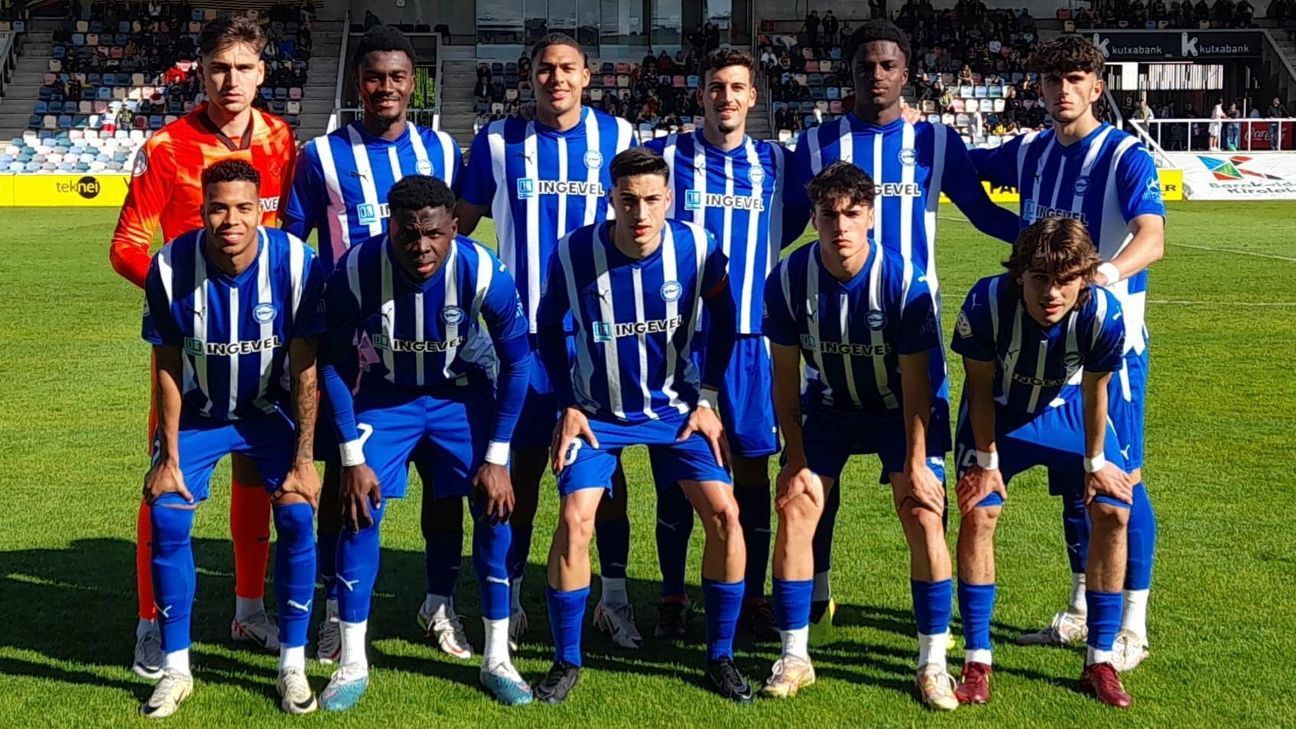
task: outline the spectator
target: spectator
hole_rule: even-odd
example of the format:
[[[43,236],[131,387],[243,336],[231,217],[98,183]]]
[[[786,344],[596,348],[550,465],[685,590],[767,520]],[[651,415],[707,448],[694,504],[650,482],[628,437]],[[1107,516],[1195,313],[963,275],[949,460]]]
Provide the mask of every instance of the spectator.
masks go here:
[[[1265,111],[1265,116],[1272,120],[1289,117],[1288,111],[1279,97],[1275,96]],[[1282,148],[1280,136],[1280,129],[1281,123],[1277,121],[1270,121],[1268,126],[1269,128],[1269,142],[1271,149],[1278,149]]]
[[[1210,113],[1211,122],[1208,127],[1208,150],[1215,152],[1220,151],[1220,143],[1222,128],[1222,124],[1221,120],[1226,118],[1226,114],[1224,110],[1222,97],[1218,97],[1216,102]]]
[[[831,9],[826,11],[822,22],[824,37],[824,44],[828,46],[838,45],[839,39],[838,33],[839,29],[839,21],[834,15]]]
[[[804,22],[804,28],[807,35],[807,45],[814,47],[819,45],[818,39],[819,37],[820,19],[817,10],[811,10],[807,15]]]
[[[1133,118],[1145,124],[1152,121],[1156,118],[1150,106],[1145,98],[1140,98],[1137,107],[1134,112]]]
[[[1229,151],[1237,151],[1240,147],[1240,138],[1241,124],[1235,120],[1242,118],[1236,102],[1231,102],[1226,112],[1226,117],[1233,121],[1226,122],[1225,134],[1225,148]]]

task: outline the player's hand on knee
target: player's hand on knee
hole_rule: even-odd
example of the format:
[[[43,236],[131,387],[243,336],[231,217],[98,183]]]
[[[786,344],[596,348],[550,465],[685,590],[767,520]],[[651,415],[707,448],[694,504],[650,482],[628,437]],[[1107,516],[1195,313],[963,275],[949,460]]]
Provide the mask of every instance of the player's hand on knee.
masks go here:
[[[1085,502],[1088,506],[1096,496],[1103,495],[1119,500],[1123,503],[1132,504],[1133,497],[1131,480],[1129,474],[1108,462],[1103,468],[1096,472],[1085,474]]]
[[[368,465],[362,464],[343,468],[340,491],[340,503],[344,525],[355,533],[374,524],[371,507],[375,509],[381,506],[381,496],[380,485],[375,473]]]
[[[1007,496],[1000,469],[985,469],[973,464],[959,480],[956,486],[956,499],[961,514],[966,515],[990,494],[996,493],[1006,502]]]
[[[821,478],[803,464],[788,463],[784,465],[780,471],[776,480],[776,508],[782,511],[789,503],[802,496],[807,497],[816,508],[822,509],[825,498],[825,489]]]
[[[477,472],[472,483],[473,487],[479,491],[479,497],[486,501],[483,516],[491,526],[508,521],[515,506],[515,496],[508,467],[485,462]]]
[[[318,509],[321,486],[320,476],[313,461],[302,461],[294,464],[285,477],[279,488],[273,495],[274,501],[281,501],[289,495],[295,495],[300,497],[314,509]]]
[[[572,406],[565,409],[561,418],[555,428],[550,450],[551,463],[554,474],[559,474],[568,463],[574,457],[574,453],[569,452],[577,438],[583,438],[589,443],[591,447],[598,448],[599,444],[590,426],[586,414],[577,407]]]
[[[945,503],[945,490],[943,482],[936,477],[934,473],[926,463],[907,466],[903,474],[908,486],[909,493],[919,506],[939,514],[944,513]]]
[[[713,407],[696,407],[677,439],[678,442],[683,442],[696,433],[701,434],[708,442],[718,465],[725,466],[730,462],[728,445],[723,426]]]
[[[146,502],[151,503],[166,493],[177,493],[189,503],[193,503],[193,498],[185,485],[183,475],[179,467],[175,462],[163,459],[156,462],[149,470],[146,475],[143,490],[143,497]]]

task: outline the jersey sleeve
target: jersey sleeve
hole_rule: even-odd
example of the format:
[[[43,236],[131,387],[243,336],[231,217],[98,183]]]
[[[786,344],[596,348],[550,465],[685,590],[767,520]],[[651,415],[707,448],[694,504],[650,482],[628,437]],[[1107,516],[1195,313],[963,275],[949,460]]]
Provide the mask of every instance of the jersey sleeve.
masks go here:
[[[116,272],[138,286],[144,286],[150,263],[149,251],[160,222],[162,212],[169,202],[176,175],[175,163],[170,146],[159,139],[155,144],[145,144],[137,154],[128,193],[120,212],[119,219],[110,244],[110,262]]]
[[[518,337],[525,337],[529,332],[529,325],[513,278],[507,268],[494,256],[487,254],[482,264],[495,266],[495,272],[484,300],[481,312],[489,334],[496,345]]]
[[[293,328],[290,336],[294,338],[314,337],[324,333],[326,325],[323,269],[317,255],[301,241],[294,241],[294,245],[301,245],[305,252],[304,269],[301,285],[301,293],[293,317]]]
[[[149,266],[144,284],[145,300],[142,325],[142,339],[156,346],[181,345],[183,341],[183,336],[176,322],[167,298],[156,259]]]
[[[951,346],[953,351],[967,359],[985,362],[996,361],[995,342],[990,322],[991,314],[990,307],[997,305],[989,296],[988,279],[981,279],[969,292],[957,316]]]
[[[480,130],[473,142],[461,192],[462,199],[472,205],[489,208],[496,190],[489,134],[492,124]]]
[[[994,187],[1004,187],[1019,188],[1018,153],[1023,137],[1019,135],[995,148],[981,148],[969,150],[968,155],[979,179],[990,182]]]
[[[960,173],[973,168],[967,148],[955,130],[949,127],[939,127],[934,130],[938,134],[942,128],[947,136],[945,148],[944,173],[941,179],[942,190],[982,233],[1009,243],[1014,242],[1019,232],[1020,220],[1016,214],[993,203],[975,175]]]
[[[1159,178],[1152,156],[1140,142],[1129,148],[1121,158],[1117,171],[1116,181],[1118,194],[1124,219],[1128,222],[1141,215],[1150,214],[1165,217],[1165,207],[1162,197]]]
[[[783,191],[783,240],[780,244],[785,247],[800,237],[809,222],[812,212],[807,187],[811,179],[811,162],[807,137],[814,130],[808,130],[802,134],[795,150],[791,155],[785,175],[785,185]]]
[[[773,343],[786,346],[799,346],[799,337],[793,316],[787,304],[789,297],[783,286],[783,279],[790,263],[785,259],[771,273],[765,282],[764,307],[762,322],[762,333]]]
[[[1108,291],[1100,287],[1090,286],[1093,297],[1101,297],[1106,306],[1098,307],[1094,317],[1094,329],[1090,348],[1084,361],[1084,369],[1089,372],[1099,373],[1112,372],[1120,369],[1124,349],[1125,327],[1122,309],[1118,299]]]
[[[897,353],[902,355],[926,352],[941,346],[936,318],[934,299],[924,275],[911,265],[911,280],[905,300],[902,304],[901,318],[897,346]]]
[[[282,225],[288,232],[304,240],[315,228],[319,227],[324,213],[324,207],[327,197],[314,148],[317,141],[311,141],[297,158],[288,200],[283,208]]]

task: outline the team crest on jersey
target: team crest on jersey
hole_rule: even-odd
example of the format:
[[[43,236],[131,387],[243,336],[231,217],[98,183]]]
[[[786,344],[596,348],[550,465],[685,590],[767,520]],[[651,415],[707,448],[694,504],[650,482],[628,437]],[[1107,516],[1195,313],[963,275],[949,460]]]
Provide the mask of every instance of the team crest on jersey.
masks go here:
[[[1075,180],[1073,190],[1075,195],[1079,196],[1086,194],[1089,184],[1089,180],[1087,176],[1081,176]]]
[[[585,152],[583,159],[585,166],[590,169],[596,169],[601,167],[603,163],[603,156],[598,150],[592,149]]]
[[[1083,355],[1078,352],[1070,352],[1063,358],[1068,371],[1073,371],[1080,368],[1083,362]]]
[[[254,319],[258,322],[264,324],[273,321],[277,313],[277,308],[272,304],[266,303],[262,303],[255,306],[252,311]]]
[[[461,308],[457,306],[447,306],[442,309],[441,316],[443,322],[448,325],[453,326],[457,325],[463,322],[466,317],[465,311]]]
[[[915,148],[904,147],[899,150],[898,158],[901,163],[906,166],[914,166],[917,162],[917,154]]]
[[[871,329],[880,329],[884,327],[886,320],[884,313],[879,310],[870,310],[866,317],[866,322]]]
[[[416,167],[417,172],[421,175],[432,175],[433,169],[431,162],[427,160],[418,160]]]
[[[672,280],[664,283],[660,289],[660,295],[663,300],[669,303],[673,303],[679,300],[683,290],[682,284],[678,281]]]
[[[136,156],[132,171],[132,176],[137,177],[142,175],[148,170],[148,165],[147,156],[142,146]]]
[[[701,191],[697,190],[686,190],[685,195],[685,210],[694,211],[702,209],[703,205],[703,195]]]
[[[761,184],[765,177],[765,171],[759,166],[751,166],[749,173],[750,180],[753,185],[757,185]]]
[[[960,311],[956,320],[956,330],[959,335],[964,338],[970,338],[972,335],[972,328],[965,311]]]
[[[520,199],[529,199],[535,195],[535,179],[523,177],[517,179],[516,187],[517,197]]]

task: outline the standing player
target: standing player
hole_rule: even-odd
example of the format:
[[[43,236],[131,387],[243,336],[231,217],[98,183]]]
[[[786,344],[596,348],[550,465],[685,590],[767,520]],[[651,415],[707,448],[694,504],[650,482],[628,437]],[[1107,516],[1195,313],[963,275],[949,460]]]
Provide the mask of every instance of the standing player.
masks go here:
[[[835,161],[851,162],[870,174],[877,185],[874,238],[883,251],[913,263],[925,276],[939,316],[940,301],[934,254],[939,193],[945,193],[980,231],[1005,241],[1014,241],[1018,230],[1017,216],[993,204],[972,174],[965,146],[954,128],[925,122],[911,123],[902,118],[901,92],[908,80],[910,46],[904,33],[888,20],[874,20],[861,26],[852,36],[849,45],[856,101],[853,111],[838,120],[807,131],[799,142],[789,168],[785,224],[799,233],[812,211],[805,190],[810,178]],[[833,610],[828,582],[832,535],[839,495],[831,497],[815,541],[815,571],[814,620],[824,641],[830,636]],[[935,391],[932,432],[939,437],[932,455],[940,458],[949,448],[948,384],[946,380],[943,344],[936,347],[929,357]]]
[[[288,194],[296,150],[292,129],[282,120],[252,107],[265,71],[261,56],[266,40],[261,28],[248,18],[216,19],[205,26],[199,36],[199,73],[207,99],[189,114],[154,133],[137,154],[131,184],[110,246],[110,260],[115,271],[142,288],[149,264],[149,251],[159,227],[166,242],[203,225],[201,173],[215,161],[231,158],[250,162],[259,171],[261,223],[271,225],[277,223],[281,199]],[[234,640],[252,642],[270,651],[278,651],[277,629],[264,611],[263,598],[269,547],[270,506],[261,476],[249,460],[236,453],[232,458],[233,470],[230,521],[235,556],[236,610],[231,630]],[[148,503],[142,503],[137,523],[137,587],[139,618],[133,670],[140,675],[155,678],[161,675],[161,656],[149,567],[151,533]]]
[[[501,259],[515,278],[533,337],[537,332],[535,315],[540,299],[541,283],[559,239],[577,228],[609,218],[610,162],[616,154],[636,144],[630,123],[581,104],[582,93],[591,80],[583,47],[567,35],[550,34],[531,48],[531,77],[536,96],[536,113],[533,122],[516,116],[494,122],[479,132],[472,147],[462,193],[456,211],[462,233],[470,235],[484,215],[494,219]],[[515,642],[526,632],[527,620],[520,603],[523,573],[528,560],[539,487],[547,461],[547,450],[559,409],[544,367],[534,366],[527,399],[514,441],[512,473],[519,503],[511,521],[514,542],[510,562],[512,612],[510,628]],[[625,488],[618,488],[600,507],[597,533],[603,589],[594,620],[620,647],[635,648],[642,643],[625,588],[629,549],[629,522],[625,515]],[[624,477],[618,467],[616,481],[624,486]]]
[[[390,189],[391,232],[357,245],[339,261],[327,291],[328,328],[323,375],[341,445],[341,510],[348,527],[340,536],[337,553],[341,644],[340,665],[320,699],[326,710],[343,711],[358,702],[370,683],[364,641],[379,557],[379,531],[387,500],[404,496],[410,457],[431,476],[424,498],[429,498],[432,483],[442,499],[469,497],[474,524],[473,555],[481,589],[486,639],[480,676],[481,684],[503,704],[530,703],[531,691],[512,665],[508,648],[509,599],[506,563],[510,538],[508,520],[514,501],[508,470],[509,442],[521,408],[531,362],[526,322],[511,275],[483,246],[457,235],[453,194],[444,181],[428,176],[408,176]],[[355,357],[353,333],[362,331],[378,355],[362,379],[355,397],[334,363]]]
[[[415,84],[416,52],[408,39],[391,26],[374,26],[358,41],[352,60],[352,72],[363,109],[361,119],[305,144],[298,163],[291,194],[283,215],[286,229],[304,239],[314,230],[318,231],[320,256],[328,273],[353,243],[384,234],[388,227],[388,193],[393,184],[409,174],[432,175],[455,187],[461,179],[462,158],[458,144],[446,133],[417,126],[408,120],[407,112]],[[418,622],[443,651],[460,658],[471,658],[471,648],[450,602],[461,559],[463,517],[461,499],[423,499],[423,526],[426,537],[427,597],[418,614]],[[326,596],[325,620],[320,625],[317,653],[322,662],[335,662],[341,649],[335,571],[337,537],[340,530],[340,510],[336,507],[339,472],[331,429],[321,429],[318,450],[326,464],[319,532],[321,574]],[[354,371],[357,362],[344,368]]]
[[[1135,486],[1129,518],[1129,564],[1126,573],[1122,627],[1116,641],[1113,663],[1121,672],[1136,667],[1148,654],[1146,615],[1156,538],[1156,521],[1142,477],[1148,357],[1148,339],[1145,321],[1148,267],[1164,255],[1165,210],[1154,162],[1144,146],[1130,135],[1096,119],[1092,106],[1103,94],[1103,56],[1097,48],[1080,36],[1066,36],[1038,46],[1030,64],[1040,76],[1041,92],[1054,125],[1051,129],[1018,137],[994,150],[975,150],[971,156],[981,176],[996,185],[1019,188],[1021,199],[1021,222],[1024,227],[1047,217],[1078,218],[1087,228],[1102,260],[1094,281],[1112,291],[1121,302],[1126,329],[1125,354],[1118,372],[1110,381],[1110,411]],[[1050,472],[1051,492],[1063,495],[1063,520],[1073,576],[1070,606],[1056,615],[1049,627],[1018,639],[1027,643],[1067,643],[1085,640],[1085,558],[1089,541],[1085,504],[1076,494],[1065,490],[1065,478]]]
[[[939,343],[936,310],[926,274],[913,262],[873,243],[875,182],[852,163],[837,162],[822,170],[808,185],[819,244],[800,248],[778,265],[766,281],[764,331],[772,342],[774,374],[773,399],[786,444],[777,486],[778,531],[774,551],[774,602],[784,649],[763,689],[767,696],[788,698],[816,680],[807,649],[813,585],[813,538],[827,498],[851,454],[878,454],[909,546],[913,608],[918,627],[919,656],[916,682],[922,702],[935,709],[950,710],[958,707],[945,659],[952,599],[951,568],[944,527],[945,498],[943,453],[939,449],[948,435],[934,432],[934,385],[929,366],[930,353]],[[802,395],[802,358],[807,382]]]
[[[271,498],[277,537],[275,576],[280,632],[278,689],[283,710],[297,715],[315,710],[317,703],[305,675],[305,647],[316,568],[312,513],[320,487],[312,453],[316,412],[316,338],[323,330],[321,299],[323,280],[314,252],[291,234],[257,225],[262,216],[257,169],[240,159],[214,163],[202,174],[204,228],[181,235],[156,255],[147,273],[143,337],[153,345],[158,418],[153,463],[144,480],[144,499],[151,504],[152,548],[151,560],[164,658],[164,676],[139,711],[149,718],[169,717],[193,691],[189,659],[191,612],[197,578],[190,536],[198,503],[207,499],[212,468],[225,454],[242,453],[255,465]]]
[[[769,343],[760,333],[765,278],[777,260],[783,239],[781,199],[785,168],[782,146],[746,137],[746,118],[756,101],[755,62],[747,52],[729,48],[710,51],[703,63],[703,88],[698,92],[705,114],[704,128],[689,134],[674,134],[648,142],[645,146],[662,155],[671,171],[673,201],[667,216],[704,226],[716,239],[729,262],[730,287],[737,310],[737,337],[719,397],[720,413],[731,449],[734,487],[747,553],[744,608],[739,625],[756,637],[774,637],[773,615],[765,596],[765,580],[769,554],[770,488],[767,457],[779,449],[771,397]],[[685,593],[685,565],[694,512],[681,490],[659,482],[657,542],[663,578],[662,601],[656,633],[657,638],[684,638],[691,606]],[[695,340],[693,361],[701,369],[705,360],[702,337]]]
[[[551,455],[561,497],[559,521],[549,553],[547,599],[555,648],[554,664],[534,692],[540,700],[560,704],[579,680],[582,661],[581,628],[590,582],[588,549],[597,509],[625,446],[646,445],[664,485],[680,484],[707,528],[702,571],[707,623],[707,682],[723,697],[742,703],[752,700],[752,688],[733,663],[733,637],[742,602],[745,555],[737,506],[724,465],[725,436],[714,407],[733,343],[734,307],[728,289],[727,262],[712,236],[698,225],[665,219],[672,199],[667,163],[648,149],[631,149],[616,155],[611,164],[615,220],[582,227],[561,240],[550,266],[538,314],[540,351],[564,413],[553,433]],[[706,367],[700,378],[688,355],[703,305],[710,316]],[[574,368],[564,343],[565,323],[573,322],[576,351]]]
[[[1010,478],[1037,465],[1049,466],[1059,483],[1087,506],[1095,544],[1087,565],[1088,651],[1080,687],[1105,704],[1125,708],[1131,703],[1110,660],[1119,622],[1132,482],[1122,467],[1121,447],[1108,415],[1108,381],[1121,366],[1125,330],[1120,303],[1109,291],[1090,285],[1100,261],[1083,223],[1067,218],[1045,218],[1028,227],[1014,246],[1005,274],[983,279],[973,286],[959,315],[951,348],[964,357],[966,382],[957,431],[958,505],[962,518],[958,542],[959,599],[967,656],[957,695],[960,703],[986,703],[990,697],[991,652],[990,629],[996,593],[994,535]]]

